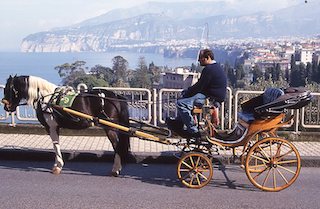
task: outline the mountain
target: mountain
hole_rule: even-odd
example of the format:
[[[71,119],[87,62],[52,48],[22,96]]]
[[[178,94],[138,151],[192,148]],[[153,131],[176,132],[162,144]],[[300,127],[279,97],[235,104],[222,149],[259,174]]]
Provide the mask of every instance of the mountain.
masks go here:
[[[164,2],[149,2],[134,7],[123,9],[116,9],[106,13],[106,14],[86,20],[78,24],[71,26],[72,27],[82,27],[89,26],[98,25],[119,20],[126,19],[142,15],[149,13],[159,14],[170,17],[176,20],[180,20],[192,18],[202,18],[214,15],[232,14],[238,15],[242,13],[237,13],[230,5],[224,2],[193,1],[195,2],[183,2],[185,3],[177,2],[172,2],[168,3]]]
[[[319,29],[320,27],[320,2],[311,3],[307,5],[303,4],[283,9],[273,12],[258,12],[253,14],[243,15],[233,15],[236,13],[227,13],[233,9],[228,7],[221,1],[219,5],[216,1],[215,6],[209,9],[202,9],[202,15],[195,15],[200,13],[199,8],[210,8],[208,7],[203,7],[202,2],[190,3],[165,3],[154,2],[138,7],[121,10],[115,10],[100,16],[66,28],[62,28],[49,31],[32,34],[23,39],[21,51],[26,52],[55,52],[78,51],[98,51],[121,50],[129,50],[136,45],[142,44],[149,47],[158,46],[152,50],[159,51],[163,51],[164,43],[174,40],[199,40],[203,34],[205,26],[208,26],[209,36],[209,40],[225,38],[244,38],[253,37],[258,38],[288,36],[308,36],[320,33]],[[166,12],[162,12],[164,8],[168,8]],[[180,7],[180,12],[175,11]],[[206,1],[206,5],[210,4]]]

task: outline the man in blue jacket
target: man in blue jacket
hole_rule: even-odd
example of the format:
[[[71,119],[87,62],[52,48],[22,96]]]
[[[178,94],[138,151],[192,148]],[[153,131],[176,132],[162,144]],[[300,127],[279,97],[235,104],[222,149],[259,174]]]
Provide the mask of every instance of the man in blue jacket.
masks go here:
[[[187,130],[186,130],[189,137],[199,138],[201,135],[192,115],[192,110],[194,106],[195,102],[198,103],[204,104],[205,99],[208,98],[219,104],[225,100],[227,83],[227,78],[223,70],[220,66],[214,59],[214,55],[212,51],[208,49],[204,49],[200,51],[198,60],[201,66],[205,66],[198,81],[192,86],[182,92],[182,98],[178,99],[177,103],[178,115],[176,119],[167,119],[167,124],[170,129],[179,133],[183,129],[183,125],[186,125]]]

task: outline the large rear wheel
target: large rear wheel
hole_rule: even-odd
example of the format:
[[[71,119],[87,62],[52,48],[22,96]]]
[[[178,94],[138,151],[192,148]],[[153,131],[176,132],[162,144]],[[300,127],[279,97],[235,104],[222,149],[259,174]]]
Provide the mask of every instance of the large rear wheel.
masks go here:
[[[180,181],[186,186],[190,188],[201,188],[209,183],[212,178],[213,174],[212,162],[211,161],[208,157],[203,154],[199,153],[188,153],[179,160],[177,167],[177,174]]]
[[[286,140],[281,138],[274,137],[270,137],[261,140],[254,144],[250,149],[247,155],[245,165],[246,174],[251,182],[253,184],[258,188],[265,191],[271,191],[273,192],[282,190],[290,186],[297,178],[299,174],[301,166],[301,161],[300,156],[297,150],[293,144]]]

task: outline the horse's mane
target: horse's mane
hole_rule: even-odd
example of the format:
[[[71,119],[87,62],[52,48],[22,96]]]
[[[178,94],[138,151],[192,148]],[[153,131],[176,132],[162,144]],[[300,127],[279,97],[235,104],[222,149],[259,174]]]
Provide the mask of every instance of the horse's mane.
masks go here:
[[[48,95],[52,94],[57,87],[56,85],[45,80],[39,77],[33,76],[29,76],[29,80],[28,97],[29,95],[27,102],[30,105],[35,105],[34,102],[35,100],[36,102],[39,98],[39,97]],[[45,96],[44,101],[47,102],[50,98],[50,96],[46,97]]]

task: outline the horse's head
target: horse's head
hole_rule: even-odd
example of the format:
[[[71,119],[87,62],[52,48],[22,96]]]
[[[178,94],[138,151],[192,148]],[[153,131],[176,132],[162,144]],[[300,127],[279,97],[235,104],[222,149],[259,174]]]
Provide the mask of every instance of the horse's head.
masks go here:
[[[21,81],[20,77],[14,76],[13,78],[10,74],[10,76],[7,80],[7,82],[4,91],[4,97],[2,100],[3,105],[4,103],[4,107],[5,111],[12,112],[16,111],[17,106],[19,106],[21,100],[26,97],[23,94],[23,89],[22,91],[24,85],[21,82]]]

